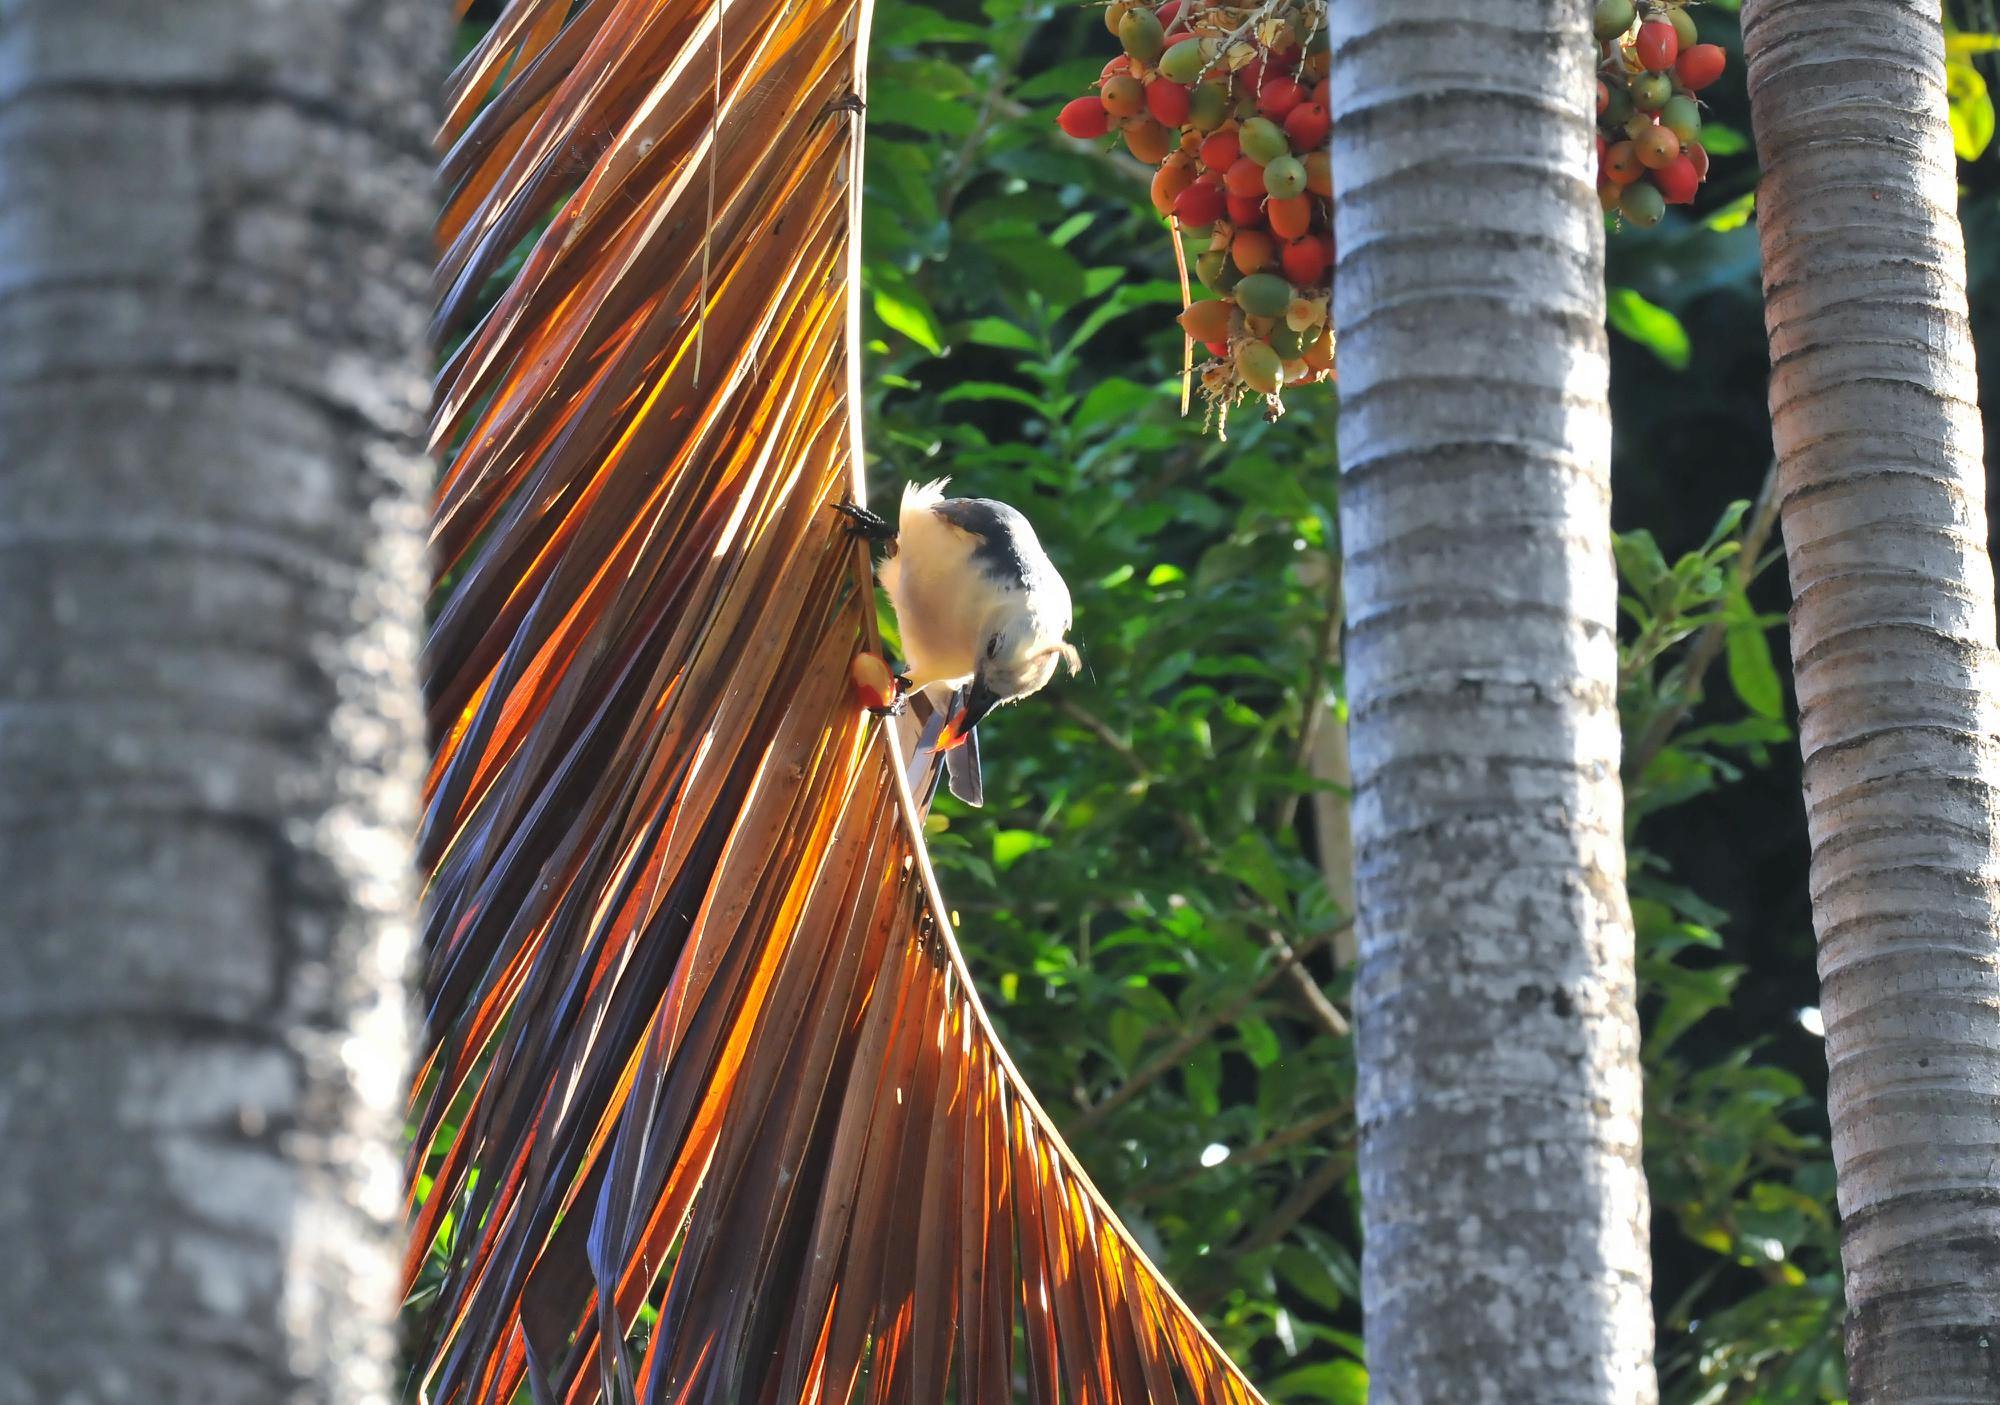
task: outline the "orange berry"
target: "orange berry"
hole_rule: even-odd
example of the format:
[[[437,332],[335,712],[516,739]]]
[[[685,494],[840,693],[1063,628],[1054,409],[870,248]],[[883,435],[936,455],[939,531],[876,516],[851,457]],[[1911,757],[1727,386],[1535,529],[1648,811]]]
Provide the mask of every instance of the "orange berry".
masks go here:
[[[1193,304],[1176,319],[1188,334],[1205,343],[1226,343],[1229,335],[1233,303],[1221,300],[1205,300]]]
[[[1193,171],[1185,165],[1171,162],[1162,165],[1152,178],[1151,187],[1151,198],[1156,210],[1163,214],[1171,213],[1178,198],[1193,181]]]
[[[1681,144],[1677,135],[1670,129],[1664,126],[1654,126],[1639,136],[1634,143],[1638,159],[1648,169],[1659,170],[1672,163],[1681,153]]]
[[[1303,159],[1307,172],[1307,188],[1312,194],[1331,199],[1333,192],[1329,153],[1323,150],[1316,150],[1306,154]]]
[[[1301,357],[1313,370],[1323,372],[1331,368],[1334,352],[1334,346],[1331,330],[1321,332],[1319,337],[1306,345]]]
[[[1230,250],[1232,259],[1239,271],[1247,275],[1260,272],[1270,266],[1276,256],[1276,244],[1269,234],[1253,229],[1240,229],[1235,233]]]
[[[1145,106],[1145,90],[1138,80],[1126,74],[1120,74],[1105,80],[1100,91],[1100,99],[1106,112],[1115,117],[1133,117],[1143,111]]]
[[[1161,161],[1174,149],[1175,135],[1156,121],[1147,118],[1133,121],[1124,128],[1124,141],[1134,157],[1150,165]]]
[[[1311,226],[1312,204],[1310,197],[1299,195],[1290,197],[1270,199],[1266,207],[1265,214],[1273,233],[1286,240],[1295,240],[1305,235]]]
[[[1609,148],[1604,161],[1604,174],[1609,181],[1621,186],[1636,182],[1644,173],[1645,167],[1640,160],[1634,143],[1630,141],[1621,141]]]

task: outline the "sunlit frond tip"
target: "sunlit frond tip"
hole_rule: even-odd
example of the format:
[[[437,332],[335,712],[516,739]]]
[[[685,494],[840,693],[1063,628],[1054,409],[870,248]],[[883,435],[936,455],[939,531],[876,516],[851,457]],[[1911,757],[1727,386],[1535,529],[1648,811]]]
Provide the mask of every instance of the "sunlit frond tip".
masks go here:
[[[465,333],[440,378],[435,434],[448,456],[433,531],[444,601],[426,652],[435,755],[427,793],[426,1057],[412,1096],[408,1286],[415,1386],[435,1402],[638,1400],[736,1405],[877,1402],[1252,1402],[1256,1395],[1118,1225],[1008,1061],[974,995],[928,864],[897,738],[854,705],[846,663],[875,640],[866,561],[823,506],[859,486],[854,245],[860,133],[841,98],[862,88],[866,0],[514,0],[456,76],[446,123],[438,330]]]

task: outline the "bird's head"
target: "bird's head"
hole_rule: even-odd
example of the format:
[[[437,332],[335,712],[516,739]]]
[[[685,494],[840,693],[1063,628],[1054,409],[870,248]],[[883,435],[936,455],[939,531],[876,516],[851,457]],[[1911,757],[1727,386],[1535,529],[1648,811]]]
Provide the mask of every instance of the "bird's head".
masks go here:
[[[1052,629],[1032,617],[1019,616],[995,626],[987,634],[972,681],[966,689],[965,704],[940,737],[937,750],[946,751],[958,745],[996,707],[1031,695],[1047,685],[1061,664],[1074,674],[1081,667],[1077,649],[1061,637],[1068,623]]]

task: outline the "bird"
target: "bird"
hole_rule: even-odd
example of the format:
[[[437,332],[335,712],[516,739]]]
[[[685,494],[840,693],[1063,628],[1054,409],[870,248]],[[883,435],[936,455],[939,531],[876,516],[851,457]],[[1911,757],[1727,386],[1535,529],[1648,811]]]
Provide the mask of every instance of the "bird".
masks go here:
[[[992,499],[947,497],[947,478],[905,486],[895,525],[852,503],[835,504],[860,534],[888,546],[878,574],[894,608],[902,644],[907,690],[949,689],[954,704],[934,749],[945,756],[951,792],[969,806],[983,804],[983,777],[975,728],[996,708],[1042,690],[1062,664],[1073,674],[1081,667],[1078,652],[1066,639],[1074,618],[1069,590],[1025,516],[1013,506]]]

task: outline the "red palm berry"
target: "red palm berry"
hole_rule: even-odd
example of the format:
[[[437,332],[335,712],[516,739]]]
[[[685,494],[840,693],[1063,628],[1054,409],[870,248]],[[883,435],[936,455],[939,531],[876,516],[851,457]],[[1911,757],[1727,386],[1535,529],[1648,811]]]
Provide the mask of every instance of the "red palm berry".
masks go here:
[[[1247,197],[1257,197],[1265,194],[1264,166],[1247,156],[1242,156],[1229,167],[1224,177],[1224,184],[1229,194]]]
[[[1199,150],[1200,159],[1207,169],[1217,172],[1226,172],[1241,156],[1240,144],[1235,131],[1219,131],[1211,134],[1202,141]]]
[[[1715,82],[1723,73],[1727,64],[1727,52],[1716,44],[1699,44],[1681,53],[1675,63],[1675,71],[1682,84],[1691,91],[1700,91]]]
[[[1673,67],[1679,55],[1679,38],[1674,26],[1668,21],[1654,20],[1641,25],[1635,44],[1635,53],[1641,64],[1647,71],[1660,72]]]
[[[1072,138],[1085,139],[1104,136],[1108,130],[1109,117],[1100,99],[1092,94],[1072,100],[1063,107],[1057,118],[1059,127]]]
[[[1289,241],[1282,250],[1280,261],[1285,275],[1293,284],[1311,286],[1319,282],[1327,267],[1324,249],[1316,239],[1307,238]]]
[[[1153,117],[1167,127],[1178,128],[1188,119],[1190,101],[1189,88],[1162,78],[1148,83],[1145,90],[1146,107]]]
[[[1172,211],[1182,224],[1189,227],[1201,227],[1213,224],[1222,215],[1224,207],[1223,194],[1219,186],[1206,178],[1196,180],[1175,198]]]
[[[1651,179],[1660,190],[1668,204],[1688,204],[1693,201],[1701,183],[1701,179],[1693,162],[1685,155],[1680,155],[1663,167],[1652,172]]]
[[[1251,197],[1227,194],[1225,201],[1226,212],[1231,223],[1243,228],[1260,227],[1264,222],[1264,200],[1260,197]]]
[[[1275,77],[1266,80],[1258,91],[1258,112],[1280,124],[1306,97],[1305,90],[1290,77]]]
[[[1314,150],[1324,145],[1330,132],[1330,117],[1326,109],[1313,102],[1305,102],[1294,107],[1287,115],[1283,124],[1288,138],[1295,150],[1301,151]]]

